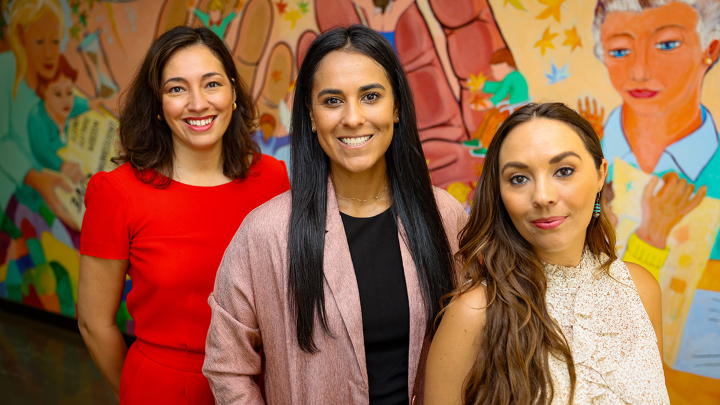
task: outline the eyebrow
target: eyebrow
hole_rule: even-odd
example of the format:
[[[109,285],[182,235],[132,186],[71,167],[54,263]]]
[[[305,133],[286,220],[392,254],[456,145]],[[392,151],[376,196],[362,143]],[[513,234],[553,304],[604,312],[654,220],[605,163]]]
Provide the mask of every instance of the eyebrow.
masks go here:
[[[163,83],[163,86],[172,81],[188,83],[186,79],[182,77],[174,77],[167,80]],[[204,80],[210,77],[218,75],[218,76],[222,76],[220,73],[216,72],[210,72],[208,73],[207,73],[202,76],[202,80]]]
[[[359,91],[362,92],[373,89],[377,89],[386,90],[385,87],[378,83],[373,83],[364,85],[359,88]],[[342,94],[342,91],[338,89],[324,89],[319,92],[317,96],[318,98],[326,94],[338,95]]]
[[[635,39],[637,39],[631,33],[621,32],[622,33],[617,33],[612,35],[605,40],[608,40],[619,37],[628,37],[634,40]]]
[[[569,156],[574,156],[581,160],[583,159],[576,153],[572,151],[567,151],[559,154],[550,159],[549,162],[550,164],[554,164],[558,163],[564,159]],[[505,164],[502,168],[500,172],[503,173],[506,169],[510,168],[523,169],[528,169],[530,166],[520,162],[512,161]]]
[[[677,28],[682,30],[686,30],[686,27],[683,26],[678,24],[667,24],[669,25],[665,25],[658,28],[653,31],[653,35],[663,30],[671,28]]]

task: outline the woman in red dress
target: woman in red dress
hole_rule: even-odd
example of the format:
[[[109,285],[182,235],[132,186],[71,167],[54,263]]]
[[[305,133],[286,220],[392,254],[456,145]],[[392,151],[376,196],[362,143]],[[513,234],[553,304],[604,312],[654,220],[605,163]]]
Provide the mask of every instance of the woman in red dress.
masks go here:
[[[178,27],[164,34],[153,43],[127,93],[121,110],[119,132],[122,149],[117,162],[123,165],[108,173],[99,172],[89,182],[85,203],[87,208],[82,228],[78,312],[80,330],[96,364],[122,404],[215,404],[208,382],[201,371],[211,312],[207,302],[223,252],[245,216],[253,209],[290,188],[285,163],[260,154],[250,135],[255,117],[255,107],[222,40],[205,28]],[[133,281],[133,287],[126,298],[127,309],[135,321],[136,342],[128,350],[114,319],[122,298],[127,274]]]

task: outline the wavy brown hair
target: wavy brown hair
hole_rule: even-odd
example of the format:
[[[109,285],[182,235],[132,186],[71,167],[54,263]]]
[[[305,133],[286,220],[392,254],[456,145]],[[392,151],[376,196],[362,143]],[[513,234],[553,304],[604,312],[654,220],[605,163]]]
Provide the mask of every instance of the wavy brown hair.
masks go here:
[[[162,102],[162,72],[167,62],[175,52],[193,46],[202,45],[208,48],[216,56],[223,66],[226,75],[231,81],[236,98],[237,108],[232,113],[230,122],[222,138],[222,153],[223,175],[236,180],[244,179],[260,155],[258,145],[251,139],[250,134],[256,127],[255,120],[257,111],[252,99],[234,64],[233,58],[222,39],[207,28],[176,27],[157,38],[150,47],[133,80],[123,96],[120,109],[119,128],[119,138],[122,147],[118,156],[112,159],[114,163],[120,164],[128,162],[136,169],[138,178],[147,183],[152,183],[160,188],[168,186],[173,173],[173,144],[171,131],[166,122],[157,118],[158,114],[163,115]]]
[[[468,222],[460,234],[460,247],[458,255],[463,260],[465,277],[471,281],[453,294],[461,294],[481,284],[486,284],[487,294],[486,321],[475,363],[464,383],[463,396],[464,404],[549,404],[554,396],[554,389],[550,376],[548,355],[554,355],[567,363],[571,384],[571,403],[575,388],[575,368],[569,346],[556,321],[549,315],[546,305],[547,282],[542,262],[529,242],[525,240],[514,226],[501,198],[499,156],[503,142],[518,125],[540,118],[556,120],[565,123],[579,135],[599,170],[603,157],[600,142],[591,125],[576,112],[560,103],[530,104],[515,111],[499,128],[488,149],[483,170],[472,202],[472,210]],[[602,267],[605,272],[616,258],[614,230],[604,210],[599,217],[591,219],[586,232],[586,244],[594,255],[606,254],[607,258]]]

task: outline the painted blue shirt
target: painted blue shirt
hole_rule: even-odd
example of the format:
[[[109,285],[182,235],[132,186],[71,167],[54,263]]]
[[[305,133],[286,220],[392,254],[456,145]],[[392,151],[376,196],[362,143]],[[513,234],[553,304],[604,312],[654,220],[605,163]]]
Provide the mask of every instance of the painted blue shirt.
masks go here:
[[[41,100],[32,110],[27,124],[31,150],[33,155],[42,166],[59,172],[63,161],[56,153],[61,147],[65,146],[66,142],[63,142],[60,137],[60,133],[56,125],[49,116],[45,108],[44,101]],[[74,97],[74,104],[65,125],[64,132],[67,134],[69,120],[89,110],[88,102],[85,98]]]

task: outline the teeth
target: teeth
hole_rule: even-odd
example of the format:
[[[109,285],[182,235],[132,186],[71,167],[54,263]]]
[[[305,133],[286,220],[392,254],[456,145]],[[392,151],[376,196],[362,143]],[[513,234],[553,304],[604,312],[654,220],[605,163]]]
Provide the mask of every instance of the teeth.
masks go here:
[[[365,137],[345,138],[340,138],[340,141],[350,146],[358,146],[365,143],[366,142],[372,137],[370,136],[363,136]]]
[[[186,119],[186,122],[193,126],[198,126],[200,127],[205,126],[209,124],[213,121],[215,117],[205,119],[201,120],[190,119]]]

